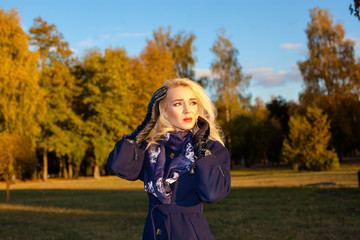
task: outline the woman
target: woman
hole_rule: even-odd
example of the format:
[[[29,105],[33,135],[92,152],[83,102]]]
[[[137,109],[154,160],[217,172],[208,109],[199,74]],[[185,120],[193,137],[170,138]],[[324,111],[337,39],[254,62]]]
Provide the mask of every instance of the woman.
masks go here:
[[[111,172],[122,178],[130,180],[141,179],[144,183],[144,187],[149,197],[149,209],[143,233],[143,239],[170,239],[175,240],[214,239],[207,222],[202,212],[203,207],[202,202],[212,203],[223,198],[228,194],[230,187],[230,163],[229,154],[220,136],[220,131],[215,121],[216,109],[201,86],[195,82],[188,79],[172,79],[164,82],[163,86],[154,93],[148,105],[148,111],[144,120],[132,133],[123,137],[115,146],[108,159],[108,166]],[[145,139],[152,130],[151,138]]]

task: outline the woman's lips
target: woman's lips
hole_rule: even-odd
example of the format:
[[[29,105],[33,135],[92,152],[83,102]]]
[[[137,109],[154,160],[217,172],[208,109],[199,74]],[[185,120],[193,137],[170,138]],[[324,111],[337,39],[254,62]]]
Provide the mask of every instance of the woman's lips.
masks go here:
[[[183,121],[188,123],[192,121],[192,118],[184,118]]]

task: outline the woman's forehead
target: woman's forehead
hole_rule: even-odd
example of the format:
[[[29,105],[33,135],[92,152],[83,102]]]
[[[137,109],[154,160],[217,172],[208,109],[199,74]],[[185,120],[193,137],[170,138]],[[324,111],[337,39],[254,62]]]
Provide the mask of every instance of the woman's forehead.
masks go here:
[[[168,89],[167,93],[167,97],[169,100],[182,99],[196,98],[196,96],[192,89],[188,87],[180,86],[176,86],[178,87],[175,87]]]

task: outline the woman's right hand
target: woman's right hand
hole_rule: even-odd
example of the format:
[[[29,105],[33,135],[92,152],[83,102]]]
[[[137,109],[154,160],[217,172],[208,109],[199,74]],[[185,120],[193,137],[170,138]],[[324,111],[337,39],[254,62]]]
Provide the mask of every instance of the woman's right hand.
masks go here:
[[[160,113],[159,106],[160,101],[166,97],[167,89],[165,86],[163,86],[157,90],[153,95],[151,99],[148,104],[148,107],[147,112],[145,118],[141,124],[130,134],[125,138],[135,141],[138,144],[144,141],[146,137],[147,137],[151,130],[155,125]]]

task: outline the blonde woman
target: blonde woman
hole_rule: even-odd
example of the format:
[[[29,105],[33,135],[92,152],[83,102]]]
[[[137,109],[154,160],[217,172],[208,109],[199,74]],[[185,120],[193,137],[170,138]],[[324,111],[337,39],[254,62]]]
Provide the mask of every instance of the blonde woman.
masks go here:
[[[133,180],[139,179],[144,181],[144,188],[149,198],[149,209],[143,233],[143,239],[147,240],[160,239],[185,240],[200,239],[214,239],[207,222],[202,212],[203,202],[212,203],[224,198],[230,191],[230,160],[228,151],[224,146],[221,136],[221,132],[216,123],[216,109],[200,85],[190,79],[172,79],[164,82],[163,86],[154,93],[148,105],[148,111],[144,120],[132,133],[123,137],[115,146],[108,159],[108,167],[111,172],[124,179]],[[150,138],[146,138],[150,133]]]

